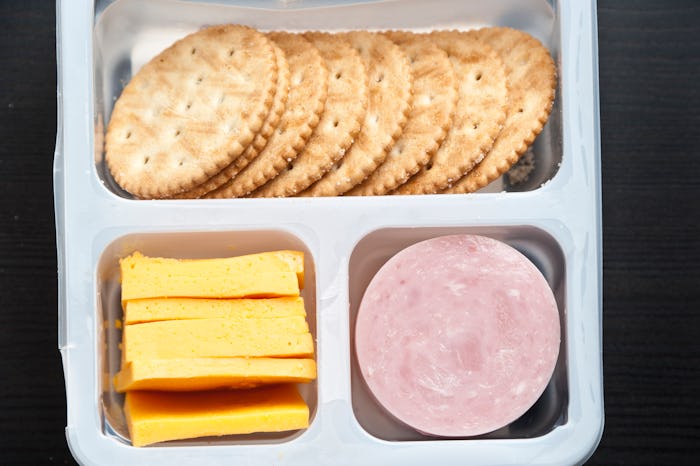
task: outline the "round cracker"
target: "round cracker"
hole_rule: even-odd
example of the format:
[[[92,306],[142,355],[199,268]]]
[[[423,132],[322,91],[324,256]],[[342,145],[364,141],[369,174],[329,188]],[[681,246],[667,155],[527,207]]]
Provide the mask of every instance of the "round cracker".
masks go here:
[[[462,193],[473,192],[485,186],[505,173],[521,156],[542,130],[550,114],[555,96],[556,82],[556,69],[549,51],[535,38],[524,32],[509,28],[487,28],[477,31],[478,37],[493,48],[503,60],[509,84],[509,99],[504,127],[495,142],[491,150],[477,166],[444,193]]]
[[[346,195],[380,195],[389,192],[407,180],[429,161],[444,139],[450,126],[457,99],[457,79],[449,58],[445,51],[428,41],[422,35],[400,32],[391,32],[386,35],[399,45],[409,59],[414,80],[412,107],[402,134],[395,143],[382,163],[360,184],[346,193]]]
[[[282,32],[268,33],[268,37],[285,52],[290,72],[290,88],[286,107],[278,126],[261,152],[252,162],[223,186],[205,195],[206,198],[225,198],[245,196],[274,177],[292,161],[304,147],[319,121],[327,99],[328,81],[328,71],[318,49],[301,35]]]
[[[400,135],[407,120],[412,94],[412,75],[409,61],[403,51],[389,39],[379,34],[362,31],[354,31],[344,35],[359,53],[367,70],[368,76],[369,95],[367,112],[360,133],[348,152],[319,180],[300,195],[305,196],[335,196],[344,193],[365,179],[386,157],[388,151]]]
[[[315,32],[304,34],[319,51],[324,60],[329,71],[328,95],[323,113],[319,123],[304,149],[293,162],[273,179],[251,194],[251,197],[282,197],[296,195],[323,176],[337,160],[341,158],[352,144],[361,127],[367,107],[367,73],[358,52],[341,36],[324,33]]]
[[[264,123],[273,101],[277,78],[277,66],[273,48],[265,36],[249,27],[237,25],[223,25],[203,29],[176,42],[145,65],[126,86],[114,107],[106,138],[106,162],[116,182],[127,191],[140,198],[168,197],[188,190],[201,183],[235,160],[251,142]]]
[[[478,163],[491,148],[504,122],[508,95],[505,72],[503,63],[494,50],[478,39],[475,32],[441,31],[429,34],[425,39],[434,43],[447,52],[458,79],[458,100],[451,126],[445,139],[430,161],[425,165],[410,179],[396,190],[395,194],[430,194],[437,193],[460,178]]]
[[[261,129],[242,154],[222,170],[204,183],[174,198],[198,198],[209,192],[214,190],[231,180],[256,157],[265,146],[268,140],[278,125],[287,103],[290,81],[290,72],[284,51],[272,41],[272,45],[274,50],[278,71],[276,91],[270,111]]]

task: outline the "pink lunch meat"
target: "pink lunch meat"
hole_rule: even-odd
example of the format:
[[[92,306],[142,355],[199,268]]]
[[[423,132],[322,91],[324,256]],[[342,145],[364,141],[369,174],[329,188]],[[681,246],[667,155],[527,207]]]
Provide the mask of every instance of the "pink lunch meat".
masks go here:
[[[560,343],[560,327],[557,306],[551,289],[539,270],[517,250],[497,240],[476,235],[456,235],[436,238],[414,244],[395,255],[380,269],[367,288],[358,312],[355,339],[358,362],[367,385],[379,403],[396,418],[423,433],[434,436],[455,437],[479,435],[501,428],[521,416],[536,402],[549,382],[557,360]]]

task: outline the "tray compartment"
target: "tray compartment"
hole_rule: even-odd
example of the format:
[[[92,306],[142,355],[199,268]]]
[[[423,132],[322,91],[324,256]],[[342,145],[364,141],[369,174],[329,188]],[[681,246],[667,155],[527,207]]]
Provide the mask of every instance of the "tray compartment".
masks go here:
[[[567,376],[568,371],[566,329],[566,260],[562,249],[555,239],[543,230],[533,226],[515,226],[461,227],[385,228],[370,232],[358,242],[350,257],[349,268],[349,315],[351,366],[351,383],[352,409],[357,421],[369,434],[382,440],[397,441],[447,441],[454,440],[424,435],[405,425],[392,416],[376,401],[366,385],[359,368],[354,345],[355,321],[364,292],[373,277],[386,261],[403,249],[420,241],[440,236],[458,234],[476,234],[493,238],[505,242],[525,255],[542,273],[553,291],[558,307],[562,332],[559,356],[551,379],[544,392],[535,404],[521,417],[507,426],[487,434],[469,438],[480,439],[522,439],[542,436],[567,422],[568,391]]]
[[[111,381],[120,368],[121,354],[119,347],[122,335],[121,329],[115,322],[122,319],[119,259],[137,250],[148,256],[184,259],[227,257],[281,249],[302,250],[305,254],[305,286],[300,295],[304,298],[310,332],[317,342],[316,299],[316,266],[309,248],[296,236],[280,230],[252,230],[248,231],[218,231],[143,233],[135,233],[120,237],[109,244],[99,259],[96,278],[97,294],[99,366],[102,422],[103,434],[125,443],[130,443],[123,411],[123,395],[116,392]],[[302,434],[304,430],[275,433],[263,433],[166,442],[162,445],[241,444],[279,443],[291,440]],[[308,384],[298,384],[300,392],[309,406],[311,425],[318,407],[318,379]]]
[[[131,199],[131,195],[120,188],[112,178],[105,164],[102,143],[113,105],[132,76],[151,58],[178,39],[206,25],[225,23],[241,23],[265,30],[281,29],[294,31],[315,30],[337,31],[351,29],[409,29],[417,32],[435,29],[466,29],[487,26],[510,26],[530,33],[548,47],[558,67],[560,62],[561,24],[558,13],[558,1],[544,0],[494,0],[486,3],[443,0],[428,2],[417,0],[391,1],[341,2],[301,1],[297,2],[275,1],[188,2],[167,0],[119,0],[96,2],[93,53],[93,98],[95,146],[95,174],[108,191],[120,197]],[[548,123],[531,148],[536,157],[535,168],[526,181],[511,187],[504,175],[483,190],[489,192],[532,191],[554,178],[558,171],[563,155],[561,91],[563,85],[559,80],[557,96]]]

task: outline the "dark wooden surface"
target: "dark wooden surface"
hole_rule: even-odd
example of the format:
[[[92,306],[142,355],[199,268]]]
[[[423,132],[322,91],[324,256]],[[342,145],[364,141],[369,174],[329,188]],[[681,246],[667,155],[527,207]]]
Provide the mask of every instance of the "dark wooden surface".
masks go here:
[[[631,465],[665,465],[700,464],[700,211],[700,2],[621,1],[607,0],[598,2],[603,183],[605,432],[600,446],[588,464]],[[64,435],[66,417],[62,369],[57,344],[57,285],[52,190],[52,162],[56,124],[55,89],[55,9],[53,1],[0,1],[0,330],[0,464],[73,464]]]

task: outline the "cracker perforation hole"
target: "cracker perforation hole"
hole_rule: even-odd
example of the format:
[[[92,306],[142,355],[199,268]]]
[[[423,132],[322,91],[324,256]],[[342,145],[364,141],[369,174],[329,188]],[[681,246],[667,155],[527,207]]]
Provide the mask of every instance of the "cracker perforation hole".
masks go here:
[[[519,108],[518,111],[518,113],[523,113],[524,111],[524,109],[523,108]]]
[[[473,125],[473,129],[476,130],[477,130],[479,126],[479,122],[475,122]]]
[[[125,136],[125,139],[130,139],[132,135],[132,132],[130,131],[128,131]]]
[[[178,166],[183,166],[184,164],[184,160],[180,160],[178,163]]]
[[[433,166],[433,165],[432,161],[430,161],[426,164],[425,169],[425,171],[430,171]]]
[[[149,163],[150,159],[150,157],[146,156],[145,158],[144,156],[143,164],[146,165]]]
[[[482,77],[482,72],[479,71],[475,76],[475,80],[478,81],[480,81]]]
[[[197,50],[196,47],[193,47],[191,50],[191,55],[195,55]]]
[[[203,76],[198,76],[197,81],[196,79],[196,84],[198,85],[202,83],[203,80]]]
[[[336,72],[336,74],[334,76],[336,80],[339,80],[342,76],[342,72]]]
[[[192,102],[188,102],[186,105],[185,110],[189,110],[192,106]]]
[[[376,81],[377,83],[381,83],[384,79],[385,75],[382,73],[381,73],[377,76]]]
[[[231,49],[230,49],[228,53],[229,57],[232,57],[235,53],[235,49],[233,48]]]
[[[338,127],[339,123],[339,121],[338,120],[334,120],[333,125],[333,127]]]
[[[180,136],[181,132],[181,130],[180,129],[176,129],[175,133],[174,134],[175,138],[176,137]]]

